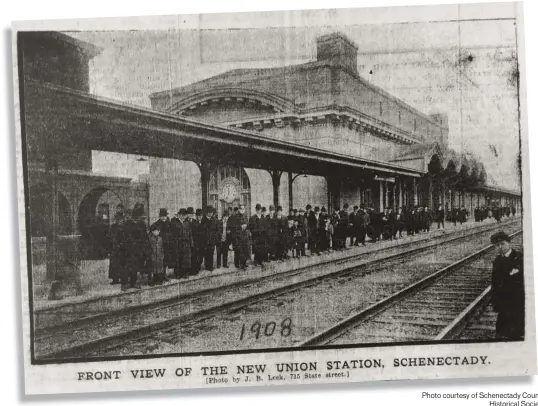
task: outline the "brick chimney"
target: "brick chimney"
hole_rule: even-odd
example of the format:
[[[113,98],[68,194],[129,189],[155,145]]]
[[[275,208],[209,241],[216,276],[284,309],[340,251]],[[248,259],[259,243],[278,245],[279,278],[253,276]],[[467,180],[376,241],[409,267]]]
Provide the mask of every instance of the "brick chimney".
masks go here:
[[[357,53],[358,49],[357,45],[348,38],[342,34],[337,32],[319,37],[317,39],[317,61],[328,61],[336,64],[340,64],[350,69],[355,72],[357,72]]]

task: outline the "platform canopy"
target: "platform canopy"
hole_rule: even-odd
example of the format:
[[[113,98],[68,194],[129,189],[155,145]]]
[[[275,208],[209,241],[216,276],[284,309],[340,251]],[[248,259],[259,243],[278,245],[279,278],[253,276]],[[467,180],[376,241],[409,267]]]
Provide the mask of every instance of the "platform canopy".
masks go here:
[[[24,103],[22,107],[24,115],[23,136],[32,150],[48,160],[74,150],[99,150],[165,158],[170,158],[217,164],[234,164],[246,167],[345,178],[364,176],[399,176],[421,177],[425,171],[407,168],[394,163],[378,162],[261,136],[255,132],[201,122],[168,113],[164,113],[99,97],[83,92],[27,79],[24,85]]]

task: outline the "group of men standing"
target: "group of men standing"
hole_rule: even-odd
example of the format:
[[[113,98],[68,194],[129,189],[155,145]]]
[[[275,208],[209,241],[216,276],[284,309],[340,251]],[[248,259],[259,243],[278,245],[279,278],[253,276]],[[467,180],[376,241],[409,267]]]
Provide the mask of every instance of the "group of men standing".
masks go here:
[[[354,206],[351,210],[346,202],[340,211],[338,207],[331,213],[324,207],[307,205],[305,209],[292,209],[285,217],[281,206],[269,206],[269,210],[259,204],[255,205],[255,212],[250,218],[246,218],[244,205],[237,206],[232,211],[224,210],[219,220],[214,208],[209,205],[206,209],[182,208],[170,219],[166,208],[159,209],[159,219],[149,226],[149,234],[144,219],[144,207],[136,204],[133,210],[125,210],[118,205],[114,223],[110,230],[110,263],[109,276],[113,284],[121,282],[122,288],[137,287],[138,273],[147,273],[150,277],[150,284],[159,284],[167,281],[166,269],[174,269],[173,278],[183,279],[199,273],[203,267],[207,271],[215,270],[214,255],[216,250],[216,267],[228,268],[228,254],[231,248],[234,252],[234,264],[236,268],[246,269],[248,260],[254,255],[254,263],[258,265],[275,260],[283,260],[291,256],[305,256],[307,246],[312,255],[325,251],[346,249],[348,237],[351,246],[365,245],[367,235],[372,242],[401,238],[404,230],[408,236],[430,231],[433,222],[437,222],[437,228],[444,228],[445,210],[441,205],[434,212],[426,206],[421,207],[413,206],[377,211],[372,207]],[[477,209],[474,214],[477,221],[483,221],[486,209],[491,218],[491,208]],[[450,212],[452,218],[462,222],[467,220],[461,217],[462,210]],[[515,210],[498,208],[499,215],[515,214]]]

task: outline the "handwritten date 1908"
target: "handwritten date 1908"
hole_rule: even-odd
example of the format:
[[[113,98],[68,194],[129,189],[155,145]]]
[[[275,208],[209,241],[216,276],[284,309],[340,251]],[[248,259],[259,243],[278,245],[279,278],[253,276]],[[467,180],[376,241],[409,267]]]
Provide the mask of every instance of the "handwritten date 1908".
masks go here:
[[[292,322],[291,318],[286,318],[281,321],[278,330],[277,329],[277,322],[271,321],[265,324],[257,320],[252,324],[250,325],[250,329],[244,322],[241,329],[240,340],[246,339],[252,336],[257,340],[262,335],[269,337],[273,336],[276,330],[282,337],[287,337],[291,335],[292,327]]]

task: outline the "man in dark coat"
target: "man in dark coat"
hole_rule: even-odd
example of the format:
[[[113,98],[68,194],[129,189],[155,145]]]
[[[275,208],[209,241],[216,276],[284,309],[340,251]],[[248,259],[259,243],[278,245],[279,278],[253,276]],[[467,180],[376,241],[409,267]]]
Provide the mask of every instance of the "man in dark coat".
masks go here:
[[[339,249],[346,248],[347,237],[349,236],[349,212],[348,214],[349,204],[345,203],[342,210],[338,211],[339,219],[337,225],[337,229]]]
[[[212,206],[207,206],[206,211],[206,215],[202,220],[202,224],[204,236],[204,247],[203,251],[204,261],[204,266],[205,270],[212,271],[214,270],[213,261],[216,246],[220,240],[219,229],[219,225],[218,220],[214,217],[215,211]]]
[[[364,210],[360,209],[355,216],[353,221],[353,226],[355,230],[355,234],[356,238],[354,246],[361,244],[365,247],[366,229],[367,225],[366,222],[370,217],[366,218]]]
[[[265,244],[264,239],[262,233],[262,225],[261,210],[262,208],[260,204],[256,204],[255,209],[255,214],[250,217],[248,227],[252,237],[252,249],[254,256],[254,265],[262,265],[263,259],[263,253],[265,248]]]
[[[190,224],[194,245],[191,258],[191,269],[190,274],[195,275],[199,273],[201,269],[201,265],[203,261],[204,257],[205,243],[205,231],[202,223],[203,217],[203,212],[200,208],[195,211],[196,217],[191,221],[186,222]]]
[[[358,206],[354,206],[352,211],[349,215],[349,229],[350,243],[350,247],[357,245],[356,240],[357,242],[357,227],[356,220],[355,220],[358,214]]]
[[[271,220],[267,214],[267,210],[266,207],[262,207],[261,210],[260,233],[259,237],[260,241],[260,258],[262,263],[269,261],[269,255],[271,244],[270,245],[269,235],[271,224]]]
[[[150,228],[155,228],[159,229],[159,235],[162,239],[163,244],[164,256],[163,264],[166,276],[166,268],[174,268],[173,252],[173,248],[171,240],[170,229],[170,220],[168,217],[168,213],[166,208],[160,208],[159,211],[159,219],[152,224]]]
[[[243,215],[240,219],[239,229],[237,233],[235,238],[236,250],[235,254],[237,255],[239,265],[238,266],[239,269],[246,270],[248,267],[247,262],[251,257],[251,253],[252,237],[250,232],[247,228],[247,222]]]
[[[234,249],[234,265],[238,268],[240,267],[240,263],[239,258],[240,253],[238,252],[239,244],[236,244],[236,238],[241,230],[243,222],[248,224],[245,214],[244,216],[245,210],[244,205],[241,204],[236,211],[234,207],[234,215],[230,219],[230,225],[232,233],[232,242]]]
[[[317,224],[318,224],[319,212],[320,208],[316,206],[314,211],[311,210],[311,205],[307,205],[307,210],[305,215],[306,217],[308,228],[308,233],[309,237],[308,244],[311,254],[319,253],[320,249],[320,241]]]
[[[122,266],[125,262],[121,257],[121,246],[123,237],[124,213],[122,212],[117,212],[115,216],[115,223],[111,227],[110,231],[111,241],[111,246],[109,268],[109,277],[112,281],[111,280],[111,284],[120,284],[120,277],[122,273]]]
[[[276,236],[275,253],[276,251],[276,259],[280,260],[284,259],[286,246],[286,236],[288,225],[287,218],[283,214],[282,206],[278,206],[275,218]]]
[[[494,311],[498,313],[496,328],[497,339],[507,340],[520,340],[524,339],[525,323],[525,298],[523,268],[523,254],[511,248],[510,242],[510,238],[506,233],[501,231],[494,234],[491,238],[491,243],[496,245],[499,254],[494,260],[492,273],[491,296],[491,303]]]
[[[439,206],[435,214],[435,218],[437,223],[437,229],[440,229],[442,223],[442,227],[444,230],[445,226],[444,221],[445,213],[442,205],[439,205]]]
[[[150,263],[151,250],[148,232],[149,231],[144,218],[144,207],[141,203],[137,203],[138,205],[136,209],[133,209],[132,214],[134,225],[132,236],[133,238],[133,262],[138,272],[148,274],[151,272]]]
[[[171,235],[175,250],[174,273],[175,278],[179,279],[183,278],[187,278],[192,267],[191,259],[191,255],[194,243],[191,227],[190,223],[186,220],[187,212],[186,208],[181,208],[178,212],[176,217],[171,220]]]
[[[276,214],[274,205],[269,205],[269,213],[265,217],[267,221],[266,223],[267,231],[267,246],[268,256],[269,260],[274,260],[276,257],[276,252],[277,230],[277,223],[275,219]]]
[[[229,224],[229,212],[227,209],[223,211],[222,218],[218,221],[219,226],[218,230],[219,234],[219,242],[217,246],[217,268],[220,268],[221,264],[224,268],[228,268],[228,254],[231,243],[231,232]]]

